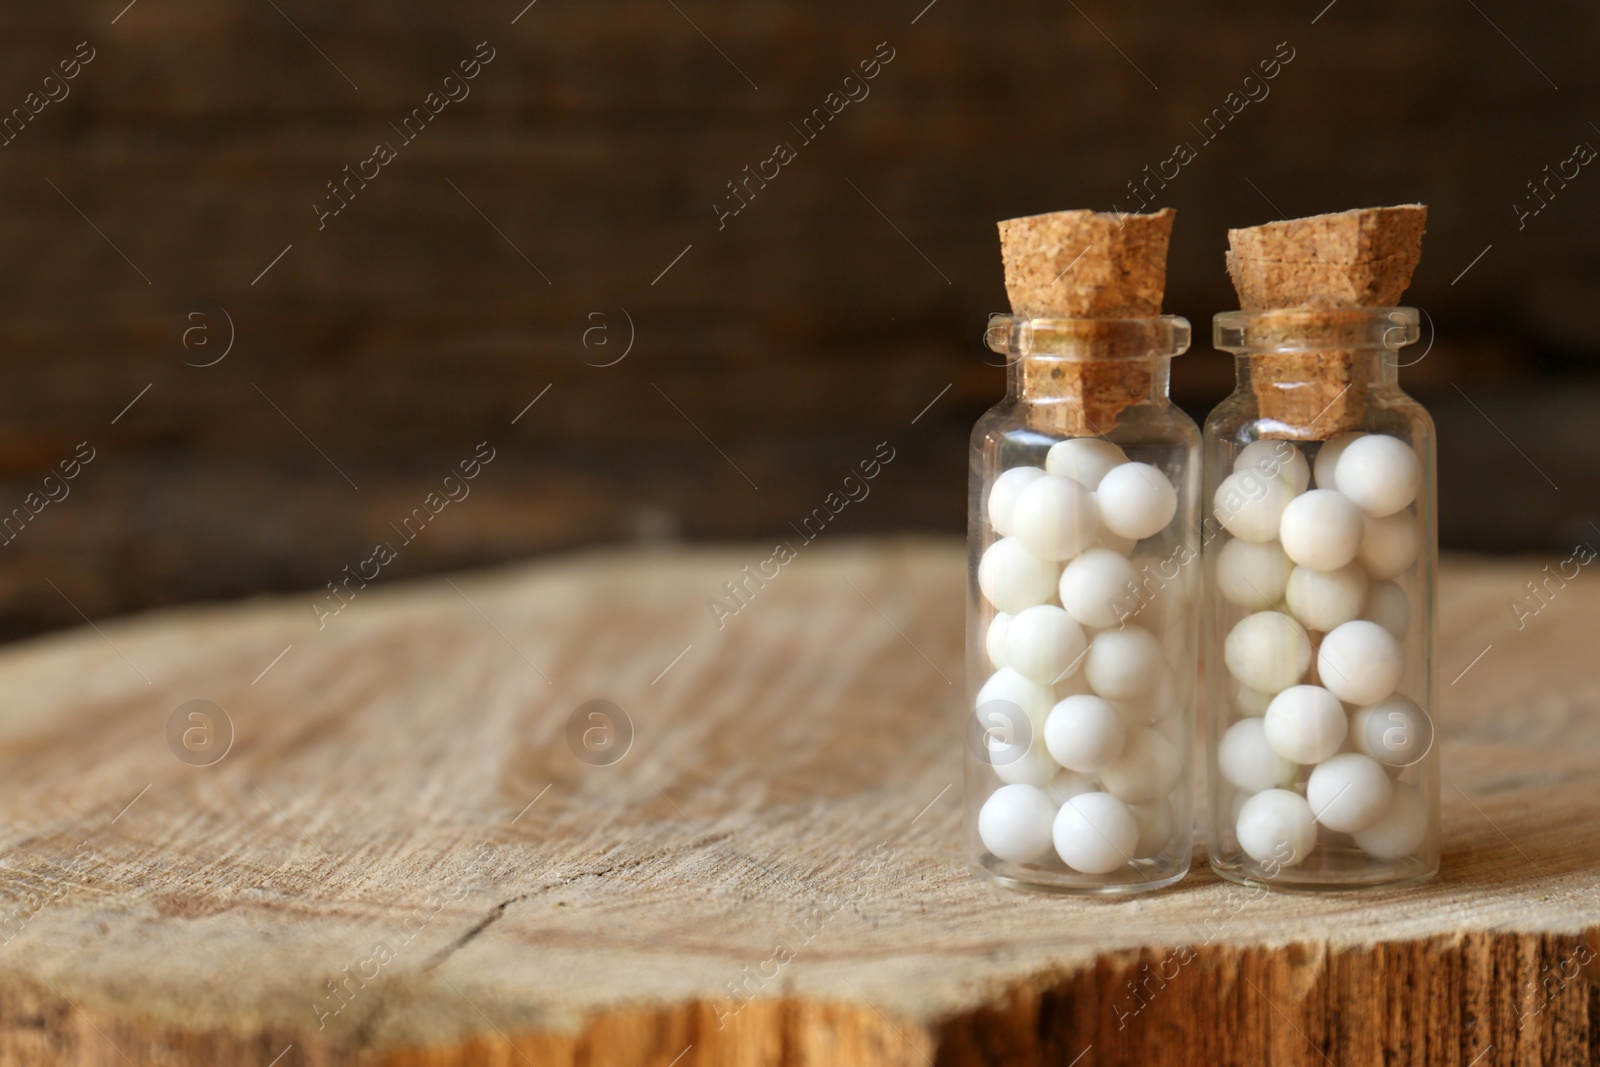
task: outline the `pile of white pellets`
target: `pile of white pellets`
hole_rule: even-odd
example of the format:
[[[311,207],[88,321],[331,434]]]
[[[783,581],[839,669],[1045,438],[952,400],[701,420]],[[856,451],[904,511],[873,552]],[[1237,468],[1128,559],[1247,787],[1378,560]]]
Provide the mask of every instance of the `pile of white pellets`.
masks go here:
[[[1215,547],[1213,594],[1225,601],[1223,654],[1233,706],[1208,709],[1229,724],[1217,743],[1216,768],[1229,787],[1215,789],[1233,823],[1239,848],[1259,865],[1290,867],[1304,863],[1319,846],[1355,849],[1377,860],[1400,860],[1416,851],[1427,836],[1429,812],[1419,789],[1397,778],[1426,755],[1434,736],[1425,710],[1402,692],[1413,609],[1403,585],[1416,567],[1423,533],[1414,507],[1421,485],[1421,465],[1411,446],[1392,435],[1348,433],[1320,445],[1312,467],[1292,442],[1261,440],[1245,446],[1213,497],[1214,514],[1231,538]],[[1426,669],[1423,650],[1412,641],[1413,679]]]
[[[1071,871],[1107,876],[1137,859],[1157,856],[1173,839],[1178,828],[1173,796],[1183,785],[1190,754],[1183,707],[1194,674],[1187,613],[1177,592],[1167,598],[1166,613],[1140,596],[1141,570],[1130,556],[1139,542],[1165,532],[1177,514],[1178,491],[1158,467],[1130,460],[1118,446],[1099,438],[1074,438],[1052,445],[1043,466],[1014,466],[997,476],[985,500],[986,518],[997,538],[982,555],[977,573],[980,591],[994,612],[986,631],[986,653],[994,669],[975,699],[991,772],[1003,783],[990,794],[978,814],[978,833],[987,851],[1006,864],[1046,862],[1053,852]]]

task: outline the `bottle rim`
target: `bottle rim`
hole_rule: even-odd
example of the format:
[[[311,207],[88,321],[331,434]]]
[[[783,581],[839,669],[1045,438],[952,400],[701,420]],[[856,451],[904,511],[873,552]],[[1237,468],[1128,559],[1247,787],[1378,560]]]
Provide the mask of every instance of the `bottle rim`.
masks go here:
[[[1167,315],[1138,318],[1053,318],[1000,314],[991,315],[984,334],[985,346],[1010,360],[1111,361],[1135,362],[1174,357],[1188,351],[1192,337],[1191,323],[1181,316]]]
[[[1213,348],[1242,355],[1258,355],[1350,349],[1396,351],[1420,340],[1420,313],[1414,306],[1348,308],[1299,308],[1225,311],[1213,317]]]

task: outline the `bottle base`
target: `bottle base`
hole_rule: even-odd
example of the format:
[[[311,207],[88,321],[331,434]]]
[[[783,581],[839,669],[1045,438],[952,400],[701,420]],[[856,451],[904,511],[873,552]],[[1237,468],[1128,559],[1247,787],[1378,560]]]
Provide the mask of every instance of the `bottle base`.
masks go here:
[[[1430,864],[1413,856],[1391,861],[1378,861],[1363,853],[1344,855],[1342,850],[1319,848],[1312,858],[1316,862],[1300,866],[1271,868],[1243,856],[1233,859],[1210,856],[1209,866],[1221,878],[1243,885],[1287,893],[1320,893],[1344,891],[1383,891],[1400,889],[1427,882],[1438,874],[1437,860]]]
[[[1128,867],[1104,876],[1080,874],[1058,864],[1059,869],[1033,870],[1023,866],[1002,861],[990,854],[986,854],[971,864],[973,871],[991,883],[1009,890],[1055,896],[1120,897],[1149,892],[1169,887],[1185,877],[1190,869],[1188,862],[1177,867],[1145,861],[1135,861],[1131,866],[1133,873],[1130,881]]]

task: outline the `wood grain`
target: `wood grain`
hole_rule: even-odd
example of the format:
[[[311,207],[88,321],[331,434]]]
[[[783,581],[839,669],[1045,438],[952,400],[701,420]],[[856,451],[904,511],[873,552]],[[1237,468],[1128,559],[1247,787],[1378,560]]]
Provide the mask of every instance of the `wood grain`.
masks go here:
[[[1508,603],[1542,563],[1452,561],[1443,569],[1441,667],[1443,703],[1444,867],[1436,883],[1387,895],[1259,896],[1198,870],[1174,889],[1131,901],[1076,901],[1007,893],[972,878],[959,851],[963,552],[954,542],[822,540],[806,547],[718,630],[706,603],[771,547],[574,555],[538,565],[363,590],[319,631],[307,597],[167,612],[35,640],[1,653],[0,1065],[382,1064],[859,1065],[1080,1064],[1569,1064],[1595,1061],[1596,992],[1579,971],[1597,927],[1600,692],[1589,651],[1600,616],[1600,583],[1581,573],[1519,630]],[[164,733],[172,709],[197,698],[218,704],[235,728],[231,749],[210,767],[179,762]],[[614,701],[636,731],[630,749],[609,767],[579,761],[565,737],[574,711],[592,699]]]

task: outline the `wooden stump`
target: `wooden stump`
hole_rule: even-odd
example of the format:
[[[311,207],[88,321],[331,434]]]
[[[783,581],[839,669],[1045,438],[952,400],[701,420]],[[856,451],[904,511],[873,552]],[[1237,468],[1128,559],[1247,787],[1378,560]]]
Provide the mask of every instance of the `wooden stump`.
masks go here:
[[[1172,890],[1121,902],[1008,894],[972,877],[959,850],[964,552],[948,541],[806,545],[770,579],[750,578],[771,548],[592,555],[396,588],[369,585],[319,630],[311,596],[164,613],[33,641],[0,654],[0,766],[5,835],[0,891],[0,1063],[71,1065],[606,1065],[1233,1064],[1571,1064],[1593,1060],[1600,841],[1596,760],[1600,697],[1591,651],[1600,620],[1600,581],[1580,574],[1518,629],[1508,602],[1542,573],[1532,561],[1449,563],[1441,590],[1445,865],[1434,884],[1382,895],[1260,896],[1197,870]]]

